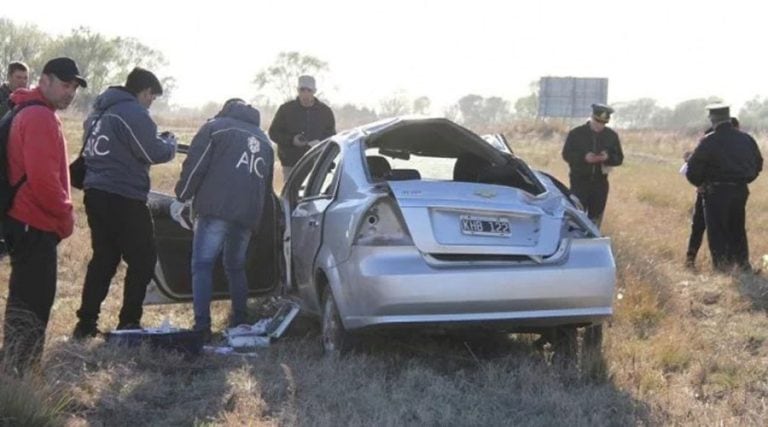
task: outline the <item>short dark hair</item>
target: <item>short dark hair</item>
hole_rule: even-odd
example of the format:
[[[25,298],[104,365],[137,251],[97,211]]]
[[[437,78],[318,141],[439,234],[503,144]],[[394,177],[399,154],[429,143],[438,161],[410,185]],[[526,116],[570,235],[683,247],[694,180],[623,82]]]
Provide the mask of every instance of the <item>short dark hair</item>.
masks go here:
[[[14,72],[19,71],[29,72],[29,67],[24,63],[20,61],[14,61],[9,64],[7,70],[7,76],[11,76]]]
[[[129,74],[126,81],[125,88],[134,95],[136,95],[146,89],[151,89],[151,93],[157,95],[162,95],[163,91],[162,85],[156,76],[148,70],[136,66]]]
[[[738,128],[740,127],[740,123],[738,119],[735,117],[731,117],[730,121],[733,127]]]

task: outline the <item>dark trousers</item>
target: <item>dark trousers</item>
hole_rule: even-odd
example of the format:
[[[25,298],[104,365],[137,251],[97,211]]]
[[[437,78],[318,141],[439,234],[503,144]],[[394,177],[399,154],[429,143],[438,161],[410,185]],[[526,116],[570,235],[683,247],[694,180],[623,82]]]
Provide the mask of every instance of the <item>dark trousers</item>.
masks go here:
[[[736,265],[743,268],[750,268],[748,245],[745,227],[745,209],[749,193],[746,183],[736,185],[710,185],[704,196],[704,208],[708,240],[714,267],[719,270],[724,271],[729,269]]]
[[[39,362],[43,349],[47,325],[56,291],[57,277],[57,247],[59,239],[55,233],[42,231],[8,217],[4,226],[5,237],[10,249],[11,271],[4,323],[4,357],[8,367],[15,368],[17,372],[23,372],[28,365]]]
[[[704,233],[706,229],[704,210],[703,194],[697,191],[697,194],[692,217],[691,228],[691,232],[688,245],[688,249],[686,255],[689,260],[695,260],[703,240]]]
[[[589,217],[599,228],[600,226],[607,201],[609,189],[609,183],[606,175],[602,175],[595,177],[571,177],[571,192],[576,195],[581,202]]]
[[[127,270],[123,291],[123,302],[119,317],[118,328],[139,324],[142,316],[142,307],[148,285],[153,276],[156,260],[152,220],[146,203],[99,190],[90,189],[85,191],[84,203],[91,233],[93,257],[89,263],[82,293],[81,306],[77,313],[79,320],[85,324],[96,325],[102,303],[106,297],[111,283],[121,259],[126,260]]]

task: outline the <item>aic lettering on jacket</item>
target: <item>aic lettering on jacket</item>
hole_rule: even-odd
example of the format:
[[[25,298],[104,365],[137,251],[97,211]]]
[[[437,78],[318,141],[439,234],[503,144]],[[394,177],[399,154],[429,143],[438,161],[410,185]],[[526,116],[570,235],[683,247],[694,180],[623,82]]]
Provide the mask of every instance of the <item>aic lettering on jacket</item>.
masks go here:
[[[108,136],[104,135],[100,135],[101,118],[94,126],[90,136],[86,142],[84,150],[84,155],[89,156],[104,156],[109,154],[108,144],[110,140]]]
[[[264,178],[263,170],[265,165],[265,159],[259,155],[260,149],[260,141],[254,136],[248,138],[248,150],[243,152],[236,165],[237,170],[243,166],[247,169],[248,173],[255,173],[259,178]]]

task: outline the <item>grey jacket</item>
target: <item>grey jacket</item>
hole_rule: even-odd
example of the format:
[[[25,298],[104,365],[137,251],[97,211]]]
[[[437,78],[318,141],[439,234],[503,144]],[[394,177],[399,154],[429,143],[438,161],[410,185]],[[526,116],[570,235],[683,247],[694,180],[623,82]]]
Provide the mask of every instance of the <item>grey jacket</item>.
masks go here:
[[[215,117],[202,126],[190,144],[189,152],[183,164],[180,179],[175,188],[176,197],[183,202],[193,199],[193,210],[197,215],[211,216],[255,229],[259,226],[267,196],[271,198],[274,158],[274,154],[268,138],[260,128],[260,114],[254,107],[241,103],[234,103],[227,106]]]
[[[174,158],[176,150],[176,139],[164,138],[157,135],[157,127],[146,108],[140,104],[135,96],[121,87],[110,87],[96,99],[92,113],[84,122],[84,138],[87,138],[83,154],[86,164],[85,189],[96,189],[137,200],[146,201],[150,186],[149,169],[150,165],[168,162]],[[93,122],[101,115],[97,124]]]

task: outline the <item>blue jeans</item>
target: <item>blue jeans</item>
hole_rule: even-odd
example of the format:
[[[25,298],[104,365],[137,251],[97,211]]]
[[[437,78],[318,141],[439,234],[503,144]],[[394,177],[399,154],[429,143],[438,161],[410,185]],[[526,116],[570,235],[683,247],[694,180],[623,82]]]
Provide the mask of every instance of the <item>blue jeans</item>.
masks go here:
[[[214,266],[219,254],[223,253],[223,263],[229,286],[233,315],[231,324],[236,325],[247,322],[247,307],[248,287],[245,269],[246,254],[252,231],[248,228],[235,223],[212,217],[201,217],[195,221],[192,260],[192,279],[194,304],[195,330],[209,330],[211,326],[210,307],[212,296],[213,276]]]

